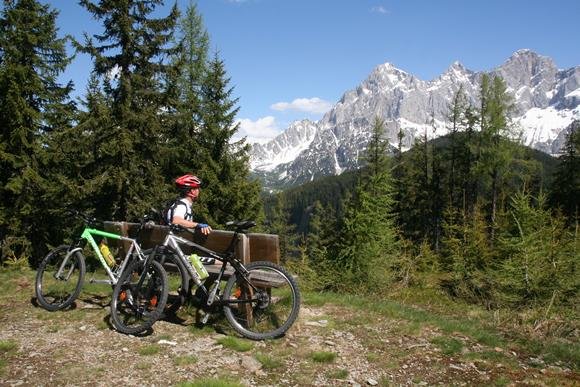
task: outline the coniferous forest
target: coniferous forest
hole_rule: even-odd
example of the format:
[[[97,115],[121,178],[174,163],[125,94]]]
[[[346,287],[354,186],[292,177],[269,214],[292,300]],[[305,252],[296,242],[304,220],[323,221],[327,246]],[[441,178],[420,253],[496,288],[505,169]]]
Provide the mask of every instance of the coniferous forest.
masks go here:
[[[4,0],[0,21],[0,239],[2,262],[27,258],[33,267],[49,249],[69,237],[75,225],[67,210],[79,210],[104,220],[137,220],[152,207],[160,208],[176,195],[172,179],[192,170],[204,180],[203,194],[195,209],[199,219],[217,228],[234,219],[256,219],[264,231],[279,234],[283,261],[297,273],[307,289],[379,294],[398,288],[435,288],[452,298],[492,308],[578,308],[580,285],[578,218],[580,191],[580,122],[572,126],[562,155],[557,159],[519,145],[518,130],[509,119],[513,105],[504,81],[499,77],[484,76],[477,105],[469,104],[460,88],[449,108],[447,135],[432,141],[426,132],[409,151],[388,155],[383,122],[378,116],[372,125],[372,137],[364,157],[365,167],[336,177],[329,177],[275,194],[262,194],[260,184],[249,175],[249,144],[232,140],[238,129],[235,119],[239,108],[234,86],[218,53],[210,52],[210,38],[194,5],[180,11],[176,6],[164,17],[152,16],[162,0],[113,2],[81,0],[82,7],[102,24],[101,32],[80,41],[60,35],[56,26],[58,11],[35,0]],[[58,82],[73,58],[65,49],[70,41],[76,52],[90,54],[94,66],[85,74],[89,82],[80,99],[72,99],[74,84]]]
[[[181,12],[175,5],[165,17],[154,17],[153,13],[163,0],[114,2],[84,0],[79,3],[102,25],[102,31],[79,42],[59,35],[56,25],[58,11],[35,0],[5,1],[0,20],[0,202],[0,239],[3,260],[28,257],[34,265],[51,246],[60,244],[71,232],[75,222],[67,212],[71,209],[82,211],[104,220],[137,220],[152,207],[160,208],[177,195],[172,182],[176,177],[191,171],[202,177],[205,186],[203,197],[197,204],[198,217],[217,227],[232,219],[252,218],[261,220],[260,184],[248,178],[248,143],[230,141],[238,128],[233,120],[239,107],[223,61],[218,54],[209,51],[209,36],[194,5]],[[57,81],[72,59],[65,50],[69,41],[77,52],[90,54],[94,66],[87,70],[88,85],[79,101],[71,98],[74,84]]]

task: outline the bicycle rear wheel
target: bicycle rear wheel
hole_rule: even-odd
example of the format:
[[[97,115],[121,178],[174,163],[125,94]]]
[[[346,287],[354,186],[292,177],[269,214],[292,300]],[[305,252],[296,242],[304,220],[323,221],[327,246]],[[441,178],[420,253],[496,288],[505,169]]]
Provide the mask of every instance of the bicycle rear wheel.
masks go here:
[[[82,287],[85,271],[85,263],[84,258],[80,251],[70,253],[71,247],[67,245],[62,245],[48,253],[39,266],[36,277],[35,288],[36,298],[39,304],[46,310],[53,311],[63,309],[71,305],[79,295]]]
[[[139,334],[149,329],[162,315],[167,299],[167,276],[162,266],[157,262],[151,261],[148,267],[145,267],[145,261],[135,261],[122,273],[114,289],[111,304],[111,314],[112,322],[116,330],[126,334]],[[139,283],[142,274],[144,274],[143,282]]]
[[[298,286],[295,280],[285,269],[273,263],[264,261],[258,261],[247,264],[248,275],[247,277],[256,291],[251,288],[239,272],[230,277],[224,289],[223,300],[226,304],[224,308],[225,315],[232,328],[241,335],[254,340],[270,339],[282,336],[291,326],[298,316],[300,305],[300,294]]]

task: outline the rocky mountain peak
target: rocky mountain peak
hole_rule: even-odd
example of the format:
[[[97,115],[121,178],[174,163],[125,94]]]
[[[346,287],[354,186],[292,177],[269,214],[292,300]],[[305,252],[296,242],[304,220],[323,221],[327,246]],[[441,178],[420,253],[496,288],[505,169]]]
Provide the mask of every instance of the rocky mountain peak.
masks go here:
[[[286,185],[299,184],[329,174],[336,174],[359,166],[359,159],[366,149],[373,120],[377,116],[385,120],[386,135],[393,146],[397,146],[399,130],[403,132],[403,146],[408,147],[413,144],[414,138],[427,132],[438,137],[447,133],[447,118],[452,98],[461,85],[470,102],[477,104],[481,79],[483,72],[473,72],[456,60],[443,74],[431,81],[424,81],[388,63],[376,66],[366,79],[353,89],[345,92],[341,99],[318,122],[300,121],[294,123],[282,134],[266,145],[254,147],[251,156],[252,169],[260,174],[272,185]],[[575,119],[580,119],[580,66],[565,70],[558,70],[552,59],[527,49],[517,51],[501,65],[489,71],[493,75],[498,75],[502,77],[514,99],[516,109],[512,120],[522,128],[525,144],[550,153],[557,153],[561,144],[557,139],[559,133]],[[433,131],[431,122],[434,117],[437,130]]]

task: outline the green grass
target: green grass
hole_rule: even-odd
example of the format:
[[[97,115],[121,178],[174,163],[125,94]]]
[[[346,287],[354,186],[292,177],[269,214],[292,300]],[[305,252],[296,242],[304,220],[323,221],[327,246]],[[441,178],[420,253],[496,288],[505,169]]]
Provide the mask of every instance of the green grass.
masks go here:
[[[255,356],[257,360],[261,363],[264,369],[269,370],[275,369],[281,367],[283,364],[282,360],[277,359],[269,355],[268,355],[261,353],[257,353]]]
[[[432,339],[430,343],[436,344],[441,350],[443,354],[448,355],[454,355],[460,353],[463,348],[463,344],[461,341],[454,338],[450,338],[445,336],[440,336]]]
[[[138,353],[143,356],[149,356],[157,354],[161,351],[161,346],[160,346],[156,344],[151,344],[146,346],[145,346],[138,349]]]
[[[190,326],[190,332],[193,336],[198,337],[208,336],[209,335],[215,333],[215,329],[211,326],[209,325],[205,325],[201,327],[199,327],[194,324]]]
[[[339,370],[334,370],[327,373],[327,377],[331,379],[338,379],[343,380],[347,378],[349,374],[348,370],[344,369],[337,369]]]
[[[241,339],[231,336],[226,336],[218,339],[217,343],[222,345],[227,348],[240,352],[246,352],[253,349],[253,344],[247,340]]]
[[[181,382],[176,385],[178,387],[243,387],[239,382],[227,379],[221,378],[201,378],[201,379],[194,381]]]
[[[179,366],[184,366],[194,364],[198,362],[198,358],[194,355],[185,355],[183,356],[178,356],[173,359],[173,361],[174,365]]]
[[[337,356],[337,354],[333,352],[321,351],[315,351],[310,354],[310,358],[315,362],[320,363],[329,363],[334,362]]]
[[[0,375],[3,375],[5,372],[5,368],[7,365],[7,361],[4,359],[0,358]]]
[[[532,338],[523,335],[509,327],[509,340],[493,325],[491,313],[475,305],[469,305],[459,302],[454,302],[442,294],[431,289],[424,290],[414,289],[405,293],[404,297],[410,303],[426,305],[425,309],[418,306],[404,304],[394,301],[363,296],[333,293],[305,292],[304,297],[304,303],[316,306],[328,304],[334,304],[357,310],[363,314],[374,314],[407,322],[410,326],[399,328],[407,334],[416,334],[418,329],[424,326],[434,326],[446,334],[460,333],[469,337],[480,344],[493,348],[498,347],[505,350],[510,345],[517,344],[517,350],[540,356],[549,363],[563,362],[576,371],[580,368],[580,344],[573,342],[568,342],[555,338]]]
[[[5,369],[8,364],[7,358],[14,354],[18,349],[18,343],[12,340],[0,340],[0,375],[3,375],[5,373]]]
[[[18,347],[18,343],[12,340],[0,340],[0,353],[11,353],[16,351]]]

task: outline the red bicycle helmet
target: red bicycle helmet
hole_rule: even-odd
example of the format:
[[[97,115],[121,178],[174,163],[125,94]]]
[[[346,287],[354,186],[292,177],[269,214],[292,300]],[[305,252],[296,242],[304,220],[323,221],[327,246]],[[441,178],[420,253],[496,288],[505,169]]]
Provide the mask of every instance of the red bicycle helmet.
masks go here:
[[[191,174],[186,174],[176,179],[175,182],[178,188],[182,189],[187,188],[196,188],[201,186],[201,181],[198,177]]]

